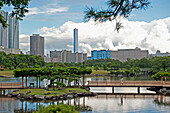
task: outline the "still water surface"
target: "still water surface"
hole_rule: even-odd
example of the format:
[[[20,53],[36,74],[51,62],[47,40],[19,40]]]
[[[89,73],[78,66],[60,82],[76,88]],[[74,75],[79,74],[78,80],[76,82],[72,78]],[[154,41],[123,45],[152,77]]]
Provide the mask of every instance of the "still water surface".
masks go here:
[[[93,97],[84,97],[68,100],[63,101],[64,104],[75,105],[80,107],[86,109],[85,111],[80,111],[80,113],[170,113],[170,96],[156,95],[155,94],[151,95],[132,95],[120,94],[118,95],[100,95]],[[59,103],[56,101],[52,102],[46,101],[37,102],[27,101],[22,101],[12,98],[4,97],[0,97],[0,113],[27,113],[35,111],[37,109],[38,105],[42,105],[40,104],[47,106],[53,103],[55,104]]]

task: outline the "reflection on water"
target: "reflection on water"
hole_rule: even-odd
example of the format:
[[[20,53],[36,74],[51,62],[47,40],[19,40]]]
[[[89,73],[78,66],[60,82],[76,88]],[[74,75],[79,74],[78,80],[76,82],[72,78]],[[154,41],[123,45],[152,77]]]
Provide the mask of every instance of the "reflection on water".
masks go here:
[[[51,104],[57,104],[62,102],[65,104],[71,105],[75,105],[79,108],[81,113],[87,113],[85,112],[92,113],[110,113],[117,112],[115,113],[122,112],[120,113],[134,112],[151,113],[149,112],[156,113],[166,113],[170,112],[170,96],[156,95],[155,94],[151,95],[136,95],[138,94],[130,95],[123,94],[115,95],[110,95],[102,94],[104,95],[99,95],[95,97],[85,97],[77,98],[69,100],[55,101],[41,101],[37,102],[29,101],[22,101],[12,98],[4,97],[0,97],[0,113],[30,113],[38,109],[38,105],[42,104],[46,106],[50,105]]]
[[[114,87],[114,93],[137,93],[138,91],[137,92],[137,87]],[[90,87],[90,91],[98,93],[112,93],[112,88],[110,87]],[[147,93],[156,94],[154,93],[156,92],[152,91],[147,90],[147,87],[140,87],[140,93]]]

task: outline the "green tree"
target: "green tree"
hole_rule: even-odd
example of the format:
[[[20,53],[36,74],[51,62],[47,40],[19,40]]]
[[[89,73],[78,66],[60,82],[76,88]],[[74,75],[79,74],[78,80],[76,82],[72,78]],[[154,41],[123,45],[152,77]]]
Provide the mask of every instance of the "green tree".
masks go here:
[[[168,57],[154,57],[151,59],[152,65],[152,67],[151,68],[153,72],[158,72],[162,70],[163,71],[167,71],[167,70],[170,66],[170,56],[166,56]]]
[[[19,19],[22,20],[22,18],[26,15],[24,14],[28,12],[28,8],[27,10],[28,6],[28,5],[30,1],[30,0],[0,0],[0,9],[4,6],[6,5],[14,7],[13,8],[11,16],[16,16],[18,20]],[[7,27],[6,21],[2,15],[0,13],[0,23],[2,23],[3,27]]]
[[[156,74],[152,75],[152,79],[153,78],[156,80],[160,80],[162,76],[163,77],[170,77],[170,73],[168,72],[157,72]]]
[[[132,10],[139,9],[146,9],[150,4],[149,0],[108,0],[107,4],[108,8],[104,10],[97,10],[91,7],[92,8],[87,7],[85,10],[85,15],[84,17],[85,21],[89,21],[91,18],[95,20],[94,21],[100,22],[104,22],[108,20],[111,21],[115,19],[119,16],[122,16],[127,17],[131,14]],[[119,31],[119,30],[122,26],[121,23],[117,22],[116,25],[116,30]]]

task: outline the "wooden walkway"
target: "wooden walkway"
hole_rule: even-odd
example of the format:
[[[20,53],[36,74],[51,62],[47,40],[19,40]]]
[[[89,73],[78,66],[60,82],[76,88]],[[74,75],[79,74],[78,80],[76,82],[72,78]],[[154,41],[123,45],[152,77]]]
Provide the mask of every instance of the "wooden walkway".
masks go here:
[[[88,81],[88,84],[85,86],[90,87],[170,87],[170,81],[168,82],[169,81],[164,82],[166,81],[123,81],[122,83],[119,81]]]
[[[1,90],[6,89],[21,89],[22,87],[22,83],[16,82],[0,82],[0,90],[3,89]]]

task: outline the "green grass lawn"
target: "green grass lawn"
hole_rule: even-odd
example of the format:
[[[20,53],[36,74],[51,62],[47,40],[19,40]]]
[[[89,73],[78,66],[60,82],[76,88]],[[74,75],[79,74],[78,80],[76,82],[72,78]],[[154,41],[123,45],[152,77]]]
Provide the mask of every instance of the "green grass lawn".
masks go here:
[[[109,74],[111,72],[104,70],[99,70],[95,71],[97,70],[92,70],[92,74]]]
[[[10,71],[0,71],[0,76],[3,77],[14,77],[13,72],[13,70],[8,70]]]
[[[22,89],[17,92],[14,93],[21,93],[25,94],[29,91],[30,91],[32,92],[28,94],[31,95],[41,95],[45,96],[45,95],[45,93],[51,92],[50,93],[52,94],[46,95],[46,96],[50,96],[48,97],[53,96],[57,96],[70,93],[73,93],[68,91],[71,90],[77,93],[81,92],[79,93],[88,92],[86,90],[79,88],[66,88],[61,90],[57,90],[59,89],[57,88],[56,87],[54,91],[51,87],[49,90],[50,91],[44,91],[44,89]]]

